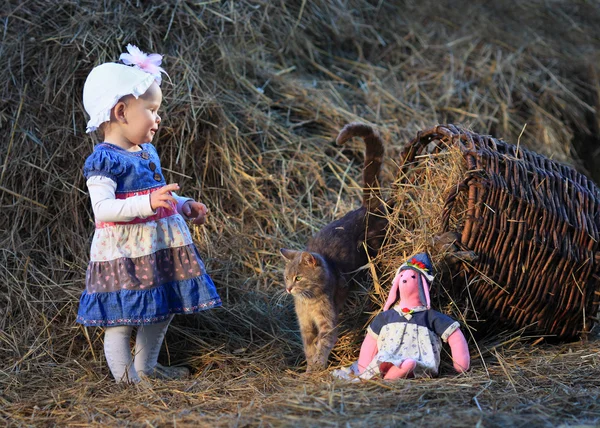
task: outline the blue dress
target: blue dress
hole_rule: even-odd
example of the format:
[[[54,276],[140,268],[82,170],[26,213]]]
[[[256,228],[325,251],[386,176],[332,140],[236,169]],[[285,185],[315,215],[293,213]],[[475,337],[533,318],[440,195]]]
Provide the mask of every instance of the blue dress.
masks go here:
[[[96,227],[91,247],[89,263],[86,274],[86,287],[80,299],[77,322],[87,326],[107,326],[152,324],[166,320],[173,314],[193,313],[222,305],[221,301],[195,246],[185,220],[177,211],[174,205],[170,209],[160,208],[151,217],[139,218],[126,222],[95,222]],[[149,143],[141,145],[142,151],[130,152],[110,144],[103,143],[96,146],[93,153],[86,160],[83,171],[86,179],[95,176],[108,177],[117,183],[115,197],[119,199],[148,194],[166,185],[160,166],[158,155],[153,145]]]

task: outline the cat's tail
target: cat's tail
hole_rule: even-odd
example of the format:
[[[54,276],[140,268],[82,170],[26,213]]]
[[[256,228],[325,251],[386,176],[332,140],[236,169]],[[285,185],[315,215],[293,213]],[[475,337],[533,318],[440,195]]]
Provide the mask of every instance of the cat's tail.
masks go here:
[[[380,175],[384,151],[383,141],[378,131],[370,125],[358,122],[354,122],[346,125],[340,132],[336,140],[337,145],[342,145],[348,140],[356,136],[362,137],[366,145],[363,175],[363,206],[372,211],[381,206]]]

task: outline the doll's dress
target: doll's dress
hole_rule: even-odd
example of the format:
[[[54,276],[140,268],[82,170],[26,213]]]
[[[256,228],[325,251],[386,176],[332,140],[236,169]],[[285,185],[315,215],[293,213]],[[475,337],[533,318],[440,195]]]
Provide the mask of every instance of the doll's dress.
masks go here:
[[[107,222],[95,221],[95,228],[86,275],[86,286],[80,298],[77,322],[87,326],[141,325],[161,322],[169,318],[172,314],[193,313],[222,305],[212,279],[207,272],[184,219],[173,204],[169,209],[159,208],[154,215],[125,222]],[[141,145],[142,151],[130,152],[111,144],[101,143],[84,163],[84,175],[87,179],[98,175],[110,178],[116,182],[115,198],[120,199],[149,194],[166,185],[160,166],[160,161],[154,146],[149,143]]]

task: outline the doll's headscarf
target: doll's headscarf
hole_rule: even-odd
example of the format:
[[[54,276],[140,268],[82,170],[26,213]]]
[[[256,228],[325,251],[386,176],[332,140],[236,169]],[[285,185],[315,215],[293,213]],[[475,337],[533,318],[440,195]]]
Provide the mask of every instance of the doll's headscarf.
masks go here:
[[[161,83],[161,73],[166,73],[160,66],[162,59],[162,55],[156,54],[146,54],[132,44],[127,45],[128,53],[121,54],[119,59],[124,63],[104,63],[94,68],[87,77],[83,91],[83,101],[84,107],[90,118],[87,124],[86,133],[94,131],[103,123],[110,120],[110,111],[123,96],[132,95],[137,98],[146,92],[153,82]]]
[[[428,309],[430,309],[430,302],[429,285],[434,279],[432,264],[430,259],[427,253],[419,253],[400,266],[396,272],[396,277],[401,271],[410,269],[422,275],[418,275],[418,290],[421,303]],[[384,310],[390,309],[400,296],[399,295],[399,283],[397,283],[392,286],[388,297],[384,306]],[[422,281],[422,277],[426,278],[427,282]]]

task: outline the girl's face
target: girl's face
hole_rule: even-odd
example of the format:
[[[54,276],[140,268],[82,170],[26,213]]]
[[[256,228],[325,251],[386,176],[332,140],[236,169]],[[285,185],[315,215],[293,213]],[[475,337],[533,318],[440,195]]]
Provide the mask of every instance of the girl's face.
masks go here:
[[[159,86],[154,81],[146,92],[138,98],[131,97],[125,102],[126,106],[124,110],[125,121],[122,127],[122,135],[125,141],[133,145],[138,145],[152,141],[155,134],[161,121],[158,111],[162,102],[162,92]]]

